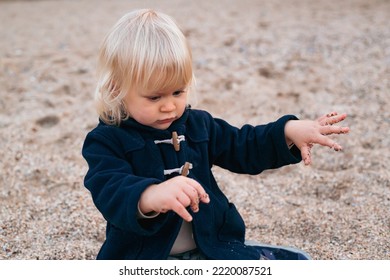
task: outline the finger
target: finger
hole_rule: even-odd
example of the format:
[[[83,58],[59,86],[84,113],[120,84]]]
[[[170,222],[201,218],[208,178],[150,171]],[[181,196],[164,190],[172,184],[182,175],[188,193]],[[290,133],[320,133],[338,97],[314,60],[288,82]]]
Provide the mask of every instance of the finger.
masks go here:
[[[343,114],[337,115],[329,117],[328,120],[328,124],[332,125],[339,122],[343,121],[347,116],[345,113]]]
[[[190,196],[195,195],[198,200],[198,204],[199,202],[199,200],[204,203],[209,203],[210,201],[209,196],[201,185],[196,181],[190,178],[188,178],[188,182],[191,187],[193,188],[192,193],[189,194]],[[194,199],[193,199],[194,201],[196,200]]]
[[[199,205],[200,199],[198,193],[195,188],[194,188],[190,186],[188,188],[184,188],[183,191],[183,195],[184,195],[186,199],[182,199],[181,202],[186,202],[184,203],[186,204],[182,203],[184,206],[188,206],[189,205],[192,211],[196,213],[197,212],[199,211]]]
[[[336,142],[330,138],[326,136],[322,136],[322,135],[318,137],[317,137],[313,142],[320,145],[329,147],[335,150],[335,151],[339,151],[342,150],[342,146],[340,145]]]
[[[197,213],[199,210],[199,201],[198,203],[194,203],[190,205],[191,210],[195,213]]]
[[[345,127],[335,126],[328,125],[326,126],[321,126],[319,130],[322,135],[340,134],[344,134],[349,132],[349,127]]]
[[[172,211],[174,211],[176,213],[187,222],[191,222],[193,218],[183,205],[178,201],[174,204],[172,206]]]
[[[305,146],[301,147],[301,154],[303,161],[305,165],[310,165],[311,163],[311,146]]]
[[[323,118],[320,118],[318,121],[320,125],[324,126],[328,125],[332,125],[336,123],[338,123],[344,120],[347,116],[345,113],[340,115],[337,114],[337,113],[334,115],[328,114],[327,117]]]
[[[182,196],[184,196],[186,197],[180,200],[185,207],[188,206],[190,206],[194,212],[197,212],[198,208],[199,200],[199,196],[197,191],[191,184],[185,183],[186,184],[182,185],[181,192],[182,190]]]
[[[320,123],[326,119],[337,115],[339,114],[336,112],[332,112],[330,113],[329,113],[318,118],[317,121]]]
[[[192,200],[191,199],[187,194],[183,192],[184,193],[178,193],[176,197],[176,200],[185,207],[186,207],[192,204]]]
[[[190,186],[187,188],[185,188],[183,189],[184,193],[183,193],[186,197],[187,200],[186,201],[187,203],[183,205],[185,206],[188,206],[188,204],[193,212],[198,212],[199,210],[199,198],[198,193],[195,188],[194,188]]]
[[[326,114],[326,117],[332,117],[338,115],[338,113],[334,111],[333,112],[329,112],[331,113]]]
[[[210,201],[209,195],[205,192],[204,194],[200,195],[200,200],[204,203],[209,203]]]

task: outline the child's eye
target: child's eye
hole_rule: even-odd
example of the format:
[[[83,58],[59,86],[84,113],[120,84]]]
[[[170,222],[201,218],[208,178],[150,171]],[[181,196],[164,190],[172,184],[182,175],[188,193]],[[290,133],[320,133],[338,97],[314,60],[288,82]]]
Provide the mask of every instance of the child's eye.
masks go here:
[[[148,100],[152,101],[156,101],[160,100],[160,96],[150,96],[152,97],[147,97]]]
[[[173,94],[173,96],[179,96],[185,91],[183,90],[177,90],[179,91],[175,91]]]

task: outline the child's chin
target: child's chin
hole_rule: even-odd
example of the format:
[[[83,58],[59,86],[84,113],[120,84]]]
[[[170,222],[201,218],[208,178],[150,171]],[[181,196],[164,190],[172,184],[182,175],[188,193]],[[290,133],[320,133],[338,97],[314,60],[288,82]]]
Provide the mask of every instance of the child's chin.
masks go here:
[[[169,128],[172,123],[166,123],[164,124],[157,124],[154,126],[153,127],[153,128],[161,130],[165,130]]]

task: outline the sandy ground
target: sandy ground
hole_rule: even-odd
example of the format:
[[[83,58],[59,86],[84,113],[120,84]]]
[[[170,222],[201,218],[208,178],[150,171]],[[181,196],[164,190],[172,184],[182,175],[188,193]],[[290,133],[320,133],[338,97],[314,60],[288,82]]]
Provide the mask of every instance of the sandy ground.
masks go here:
[[[345,122],[351,129],[350,135],[336,136],[345,149],[338,153],[320,146],[314,148],[313,164],[309,167],[300,164],[262,173],[257,176],[235,175],[215,167],[215,173],[220,185],[241,212],[247,224],[247,238],[277,245],[286,245],[305,249],[315,259],[390,259],[390,134],[390,30],[389,26],[390,0],[310,1],[297,0],[183,1],[85,1],[0,1],[0,259],[94,259],[104,239],[105,222],[92,203],[90,195],[83,185],[83,177],[87,168],[80,152],[85,135],[98,122],[92,99],[95,82],[95,65],[98,48],[105,34],[121,15],[134,8],[153,7],[172,15],[183,29],[192,45],[197,79],[196,108],[206,109],[236,125],[266,123],[288,113],[312,119],[331,111],[346,112],[349,116]]]

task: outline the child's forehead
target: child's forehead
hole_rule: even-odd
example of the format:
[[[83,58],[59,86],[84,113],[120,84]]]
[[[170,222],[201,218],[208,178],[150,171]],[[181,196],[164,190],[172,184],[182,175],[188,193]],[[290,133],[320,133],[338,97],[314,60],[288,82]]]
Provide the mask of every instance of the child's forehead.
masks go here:
[[[184,89],[188,86],[189,80],[178,73],[165,73],[165,75],[151,75],[151,77],[147,80],[143,87],[141,87],[144,91],[152,93],[157,93],[170,92]]]

